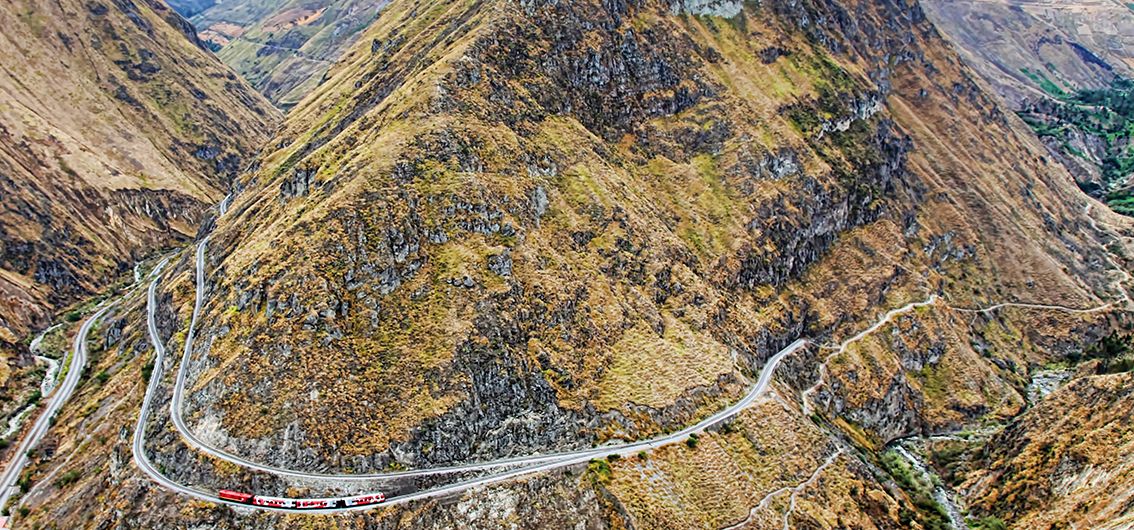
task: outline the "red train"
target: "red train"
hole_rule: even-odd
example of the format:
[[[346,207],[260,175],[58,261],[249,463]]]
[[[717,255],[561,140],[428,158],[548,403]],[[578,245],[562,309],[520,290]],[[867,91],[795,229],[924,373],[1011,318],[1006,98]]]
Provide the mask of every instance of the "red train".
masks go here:
[[[217,497],[221,499],[250,505],[299,510],[341,508],[382,503],[387,499],[383,493],[368,494],[350,497],[336,498],[303,499],[280,498],[255,495],[247,493],[229,490],[220,490]]]

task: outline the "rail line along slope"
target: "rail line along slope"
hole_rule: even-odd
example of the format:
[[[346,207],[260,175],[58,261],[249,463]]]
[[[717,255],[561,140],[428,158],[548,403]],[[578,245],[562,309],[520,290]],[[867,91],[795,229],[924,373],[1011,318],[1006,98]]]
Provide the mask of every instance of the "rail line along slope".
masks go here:
[[[454,495],[468,490],[579,464],[594,458],[624,456],[692,440],[749,408],[769,390],[776,370],[784,359],[805,349],[808,344],[805,339],[796,340],[771,357],[762,369],[758,380],[741,400],[697,423],[665,436],[552,455],[535,455],[486,463],[470,463],[445,469],[432,469],[386,473],[368,478],[425,476],[499,468],[525,466],[470,480],[461,480],[445,485],[388,498],[380,492],[332,498],[272,498],[229,490],[214,491],[182,483],[168,476],[165,466],[155,466],[147,453],[145,438],[152,399],[161,379],[160,370],[164,365],[165,350],[156,321],[156,290],[160,278],[155,277],[148,287],[146,307],[147,332],[156,355],[153,365],[160,371],[151,376],[134,433],[132,450],[137,466],[157,484],[171,492],[203,500],[239,507],[253,506],[258,510],[283,513],[299,510],[306,514],[320,514],[362,510]],[[302,474],[286,470],[260,467],[201,444],[182,430],[182,434],[194,450],[203,451],[230,464],[283,476],[344,481],[365,477],[358,475]],[[204,242],[197,249],[198,276],[202,273]],[[76,345],[85,344],[89,326],[85,326],[76,339]],[[171,401],[171,410],[176,418],[176,401]],[[155,271],[156,276],[166,262],[162,262]],[[176,377],[174,385],[180,385],[181,379]]]
[[[305,472],[361,474],[462,464],[658,436],[692,425],[740,399],[772,355],[801,337],[836,346],[899,308],[908,308],[833,359],[812,419],[800,413],[798,395],[815,384],[825,350],[785,358],[771,393],[726,425],[681,444],[456,494],[449,503],[425,499],[396,508],[332,520],[240,512],[179,500],[129,469],[107,499],[123,510],[92,515],[100,522],[202,522],[227,528],[306,523],[344,526],[397,519],[412,527],[497,527],[508,519],[546,526],[726,527],[746,519],[827,527],[842,519],[865,528],[899,527],[907,517],[928,518],[908,498],[879,482],[870,455],[889,439],[931,429],[1007,420],[1019,410],[1021,382],[1036,368],[1093,339],[1108,325],[1106,312],[1057,314],[1014,307],[978,314],[950,310],[1016,303],[1092,309],[1120,297],[1102,240],[1083,211],[1083,197],[1064,170],[1047,162],[1025,126],[988,96],[911,1],[727,2],[458,2],[394,0],[311,95],[298,105],[238,186],[243,189],[209,235],[203,303],[185,369],[184,420],[202,442],[256,463]],[[168,285],[168,349],[184,347],[195,295],[192,259],[185,259]],[[26,519],[68,521],[84,515],[38,503]],[[92,491],[86,484],[52,490],[60,496]],[[129,440],[109,443],[98,451],[126,452]],[[131,429],[137,408],[114,419]]]
[[[152,249],[187,240],[196,232],[204,206],[220,198],[228,182],[267,137],[280,117],[270,104],[200,46],[188,23],[159,1],[18,0],[0,6],[1,43],[6,51],[0,57],[0,192],[4,198],[0,230],[0,386],[14,380],[33,363],[21,339],[49,325],[53,314],[102,290]]]

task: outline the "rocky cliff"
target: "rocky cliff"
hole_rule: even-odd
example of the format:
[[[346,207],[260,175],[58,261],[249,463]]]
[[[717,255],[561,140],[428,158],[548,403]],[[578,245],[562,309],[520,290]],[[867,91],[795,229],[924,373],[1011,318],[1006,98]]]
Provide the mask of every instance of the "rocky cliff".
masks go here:
[[[942,47],[914,46],[910,39],[938,39],[924,19],[871,5],[864,20],[833,18],[823,28],[768,7],[788,25],[759,31],[747,16],[731,20],[693,17],[681,6],[503,6],[472,3],[429,10],[393,7],[366,36],[377,45],[355,47],[323,91],[294,110],[275,152],[265,155],[230,219],[213,238],[215,278],[191,412],[222,443],[266,447],[287,443],[303,448],[298,465],[330,465],[362,469],[449,462],[655,433],[686,422],[715,401],[736,396],[741,373],[752,370],[776,347],[804,334],[827,333],[874,304],[942,292],[960,306],[995,297],[994,291],[946,288],[951,275],[999,276],[996,289],[1043,286],[1085,304],[1092,298],[1063,272],[1021,244],[977,252],[978,241],[990,247],[989,225],[1011,238],[1053,238],[1042,247],[1086,276],[1092,274],[1075,235],[1057,235],[1060,226],[1077,224],[1078,208],[1067,206],[1066,175],[1026,154],[1030,175],[977,152],[957,153],[969,130],[999,128],[1007,140],[990,150],[1006,161],[1033,144],[1011,131],[1018,124],[984,96]],[[804,279],[854,230],[876,232],[874,245],[907,247],[890,263],[870,255],[845,294],[853,305],[829,306],[826,282]],[[987,200],[997,195],[1006,202],[1030,201],[1029,216],[1009,224],[995,220]],[[945,105],[960,107],[948,144],[923,128]],[[941,169],[946,156],[969,159]],[[245,373],[219,369],[233,364],[250,367]],[[251,417],[240,410],[282,411]]]

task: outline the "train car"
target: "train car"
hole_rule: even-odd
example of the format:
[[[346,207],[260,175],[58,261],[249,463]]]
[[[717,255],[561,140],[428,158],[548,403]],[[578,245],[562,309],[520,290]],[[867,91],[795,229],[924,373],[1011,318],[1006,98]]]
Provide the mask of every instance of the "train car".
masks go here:
[[[295,500],[287,498],[280,498],[261,496],[253,496],[252,505],[280,508],[295,508]]]
[[[326,498],[322,499],[295,499],[295,509],[316,509],[337,508],[345,506],[343,499],[333,498]]]
[[[241,503],[250,504],[254,496],[252,494],[228,490],[220,490],[217,495],[220,499],[232,501]]]
[[[381,493],[368,494],[345,498],[294,499],[290,498],[281,498],[262,496],[231,490],[220,490],[217,497],[224,500],[264,507],[303,510],[343,508],[347,507],[368,505],[381,503],[386,501],[385,495]]]
[[[345,498],[344,502],[346,506],[356,506],[374,504],[384,502],[386,499],[385,495],[381,493],[376,493],[374,494],[369,494]]]

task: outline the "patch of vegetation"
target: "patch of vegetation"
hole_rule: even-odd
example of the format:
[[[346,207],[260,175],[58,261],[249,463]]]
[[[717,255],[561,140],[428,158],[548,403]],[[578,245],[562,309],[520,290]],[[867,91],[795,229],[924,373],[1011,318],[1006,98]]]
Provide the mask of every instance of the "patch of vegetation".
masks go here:
[[[1100,360],[1097,372],[1101,374],[1112,374],[1128,372],[1134,369],[1134,357],[1130,356],[1132,350],[1130,337],[1112,334],[1102,339],[1099,343],[1088,348],[1085,354],[1088,358],[1096,358]]]
[[[824,52],[818,49],[813,49],[813,54],[805,56],[791,56],[790,62],[811,80],[816,96],[800,102],[786,106],[783,110],[787,118],[798,131],[808,136],[814,135],[826,120],[830,120],[851,115],[848,103],[852,96],[862,91],[855,79]]]
[[[1067,94],[1064,90],[1048,78],[1041,72],[1036,72],[1026,68],[1022,68],[1021,72],[1039,86],[1039,87],[1050,95],[1059,98],[1065,97]]]
[[[969,528],[975,530],[1007,530],[1008,526],[1004,521],[996,517],[989,516],[979,519],[970,519],[966,520],[966,523]]]
[[[934,468],[938,473],[942,481],[954,488],[960,486],[964,481],[973,452],[979,451],[981,444],[972,442],[952,441],[937,445],[929,451],[928,457]]]
[[[1024,122],[1028,124],[1039,137],[1049,137],[1056,138],[1066,143],[1067,126],[1055,123],[1049,123],[1043,120],[1038,119],[1033,116],[1025,114],[1021,116]]]
[[[613,472],[607,460],[605,459],[593,459],[588,463],[587,472],[588,475],[593,481],[604,484],[609,483],[612,477]]]
[[[81,476],[81,471],[77,469],[73,469],[64,473],[55,481],[55,485],[61,488],[76,483]]]
[[[1064,154],[1093,163],[1092,157],[1081,149],[1071,144],[1071,132],[1076,131],[1077,135],[1095,139],[1093,143],[1102,147],[1095,153],[1104,184],[1108,187],[1105,198],[1110,207],[1120,213],[1134,216],[1134,189],[1110,189],[1121,184],[1134,172],[1134,150],[1131,145],[1134,134],[1134,81],[1118,78],[1108,88],[1079,90],[1071,93],[1039,82],[1055,99],[1033,102],[1019,113],[1021,117],[1039,136],[1057,139]],[[1087,192],[1100,191],[1086,188]],[[1047,79],[1037,75],[1036,79]]]
[[[32,481],[31,478],[31,472],[29,471],[20,476],[17,482],[17,486],[21,495],[26,493],[30,490]]]
[[[154,362],[151,360],[144,365],[141,370],[141,374],[145,383],[149,383],[154,367]]]
[[[921,523],[922,527],[928,530],[946,530],[951,527],[948,515],[945,509],[934,497],[935,484],[914,469],[908,461],[895,450],[888,450],[881,455],[880,463],[885,470],[910,497],[917,512],[909,515]]]

